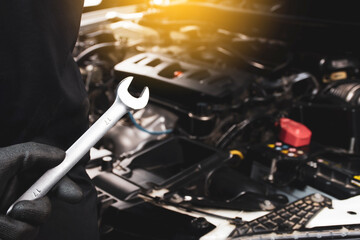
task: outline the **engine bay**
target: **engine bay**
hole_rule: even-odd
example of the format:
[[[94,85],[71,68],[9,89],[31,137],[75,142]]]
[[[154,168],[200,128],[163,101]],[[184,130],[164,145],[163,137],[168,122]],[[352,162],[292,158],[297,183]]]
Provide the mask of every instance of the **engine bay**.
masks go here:
[[[110,106],[114,99],[116,87],[124,77],[134,76],[130,91],[136,97],[146,85],[150,90],[150,102],[145,109],[130,113],[122,119],[100,140],[92,151],[87,170],[98,191],[98,212],[102,240],[121,239],[354,239],[360,237],[360,208],[356,204],[360,199],[360,125],[360,64],[354,51],[340,48],[330,52],[330,43],[322,44],[315,33],[313,43],[305,37],[300,38],[294,32],[315,32],[325,38],[330,34],[323,25],[314,23],[309,27],[307,21],[283,17],[288,9],[284,1],[274,1],[270,4],[263,1],[181,1],[173,3],[169,1],[152,1],[142,4],[114,7],[83,13],[78,42],[75,47],[74,57],[79,67],[90,101],[90,123],[94,123]]]

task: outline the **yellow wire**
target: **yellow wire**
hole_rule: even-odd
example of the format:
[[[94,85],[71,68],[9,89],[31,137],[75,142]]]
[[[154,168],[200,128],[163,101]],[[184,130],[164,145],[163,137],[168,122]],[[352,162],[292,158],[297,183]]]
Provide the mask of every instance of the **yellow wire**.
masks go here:
[[[231,150],[230,153],[231,155],[235,155],[240,157],[241,160],[245,159],[244,158],[244,157],[243,153],[238,150]]]

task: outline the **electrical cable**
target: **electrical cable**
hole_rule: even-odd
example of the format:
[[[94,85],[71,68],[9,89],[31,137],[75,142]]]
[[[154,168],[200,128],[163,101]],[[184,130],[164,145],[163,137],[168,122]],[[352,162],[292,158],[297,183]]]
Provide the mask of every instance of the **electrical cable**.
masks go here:
[[[90,47],[89,47],[82,52],[76,57],[75,56],[75,60],[78,65],[82,65],[87,58],[92,55],[96,53],[98,53],[102,51],[114,51],[119,44],[118,42],[105,42],[107,43],[102,43],[96,44]]]
[[[230,154],[232,155],[236,155],[237,156],[242,160],[244,159],[244,155],[241,151],[234,149],[235,150],[230,150]]]
[[[193,208],[169,201],[166,200],[162,198],[157,197],[153,197],[147,194],[143,193],[139,193],[139,196],[141,196],[148,199],[153,202],[160,204],[162,204],[179,208],[189,212],[194,212],[206,215],[212,217],[225,220],[232,222],[238,222],[236,223],[242,222],[242,219],[240,218],[232,218],[216,214],[211,213],[198,209]]]
[[[172,132],[173,130],[174,129],[170,129],[162,131],[151,131],[147,129],[146,129],[136,122],[136,121],[132,113],[130,111],[128,114],[130,119],[136,128],[137,128],[142,131],[152,135],[157,135],[168,134]]]
[[[223,149],[236,137],[239,132],[249,125],[252,121],[253,120],[246,119],[238,123],[233,125],[220,137],[216,143],[216,147],[222,149]]]

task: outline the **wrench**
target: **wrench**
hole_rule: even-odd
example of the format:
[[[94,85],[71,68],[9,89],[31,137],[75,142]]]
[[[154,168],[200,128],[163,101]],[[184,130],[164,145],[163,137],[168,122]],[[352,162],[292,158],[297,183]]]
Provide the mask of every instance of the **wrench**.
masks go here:
[[[47,171],[19,198],[11,205],[7,212],[8,215],[15,204],[20,201],[25,200],[34,200],[44,196],[51,190],[58,181],[65,176],[67,172],[71,170],[76,163],[100,140],[109,129],[115,125],[115,123],[129,111],[135,108],[135,110],[144,108],[147,104],[149,99],[149,91],[148,86],[144,88],[139,98],[134,97],[127,91],[134,77],[127,77],[118,85],[116,98],[112,106],[87,130],[66,152],[65,159],[57,166]]]

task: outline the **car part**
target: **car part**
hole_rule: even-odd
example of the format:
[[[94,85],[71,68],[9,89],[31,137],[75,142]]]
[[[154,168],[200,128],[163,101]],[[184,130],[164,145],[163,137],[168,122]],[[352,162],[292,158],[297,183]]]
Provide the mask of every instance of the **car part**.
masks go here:
[[[272,212],[250,222],[246,222],[241,224],[231,233],[230,238],[239,238],[248,235],[254,235],[263,233],[276,232],[291,232],[295,230],[304,228],[306,224],[310,221],[312,217],[318,213],[322,208],[327,207],[331,207],[331,200],[319,194],[316,194],[306,197],[288,205],[285,207]]]
[[[142,221],[139,228],[139,219],[156,219],[150,211],[144,211],[143,200],[148,207],[154,206],[193,217],[195,226],[206,226],[210,223],[217,227],[212,231],[195,236],[202,239],[225,239],[242,221],[250,222],[258,218],[264,212],[239,210],[259,210],[276,211],[286,204],[312,194],[319,193],[335,200],[356,195],[359,182],[357,161],[358,147],[358,64],[357,37],[352,34],[360,24],[336,13],[337,19],[329,19],[328,10],[323,11],[325,5],[307,1],[308,7],[304,3],[290,4],[282,0],[265,1],[261,0],[242,1],[224,0],[207,2],[194,0],[183,2],[161,0],[125,8],[114,8],[84,15],[78,49],[74,56],[80,55],[82,74],[89,91],[92,123],[106,109],[114,97],[112,91],[121,77],[135,75],[132,91],[136,93],[145,84],[153,90],[148,109],[132,113],[135,119],[124,118],[95,147],[111,150],[111,161],[95,161],[87,170],[97,182],[101,203],[99,208],[103,214],[104,240],[123,238],[146,239],[161,239],[161,227],[156,226],[156,221]],[[245,237],[255,239],[268,238],[306,238],[306,234],[324,237],[331,236],[331,229],[303,229],[288,233],[271,232]],[[303,123],[312,133],[311,143],[308,134],[305,143],[300,143],[295,131],[302,129],[294,127],[283,133],[290,133],[293,138],[279,138],[279,121],[282,117]],[[338,209],[335,214],[348,221],[332,220],[342,225],[333,232],[342,232],[348,237],[357,232],[357,228],[343,225],[360,222],[357,207],[351,207],[345,211]],[[176,238],[180,224],[175,224],[164,238]],[[312,219],[328,223],[322,213],[329,209],[325,208]],[[213,162],[201,155],[204,151],[215,157]],[[105,43],[120,42],[113,50]],[[125,201],[134,192],[141,197]],[[340,10],[347,4],[336,4],[336,9]],[[145,229],[148,236],[139,235],[140,230]],[[225,79],[212,83],[217,76]],[[103,175],[111,176],[111,180],[99,176]],[[148,133],[159,132],[165,134],[153,135]],[[218,152],[223,152],[224,157],[219,157]],[[173,218],[166,214],[168,222]],[[118,214],[126,219],[115,218]],[[163,132],[172,128],[172,133]],[[234,156],[228,157],[230,151]]]

